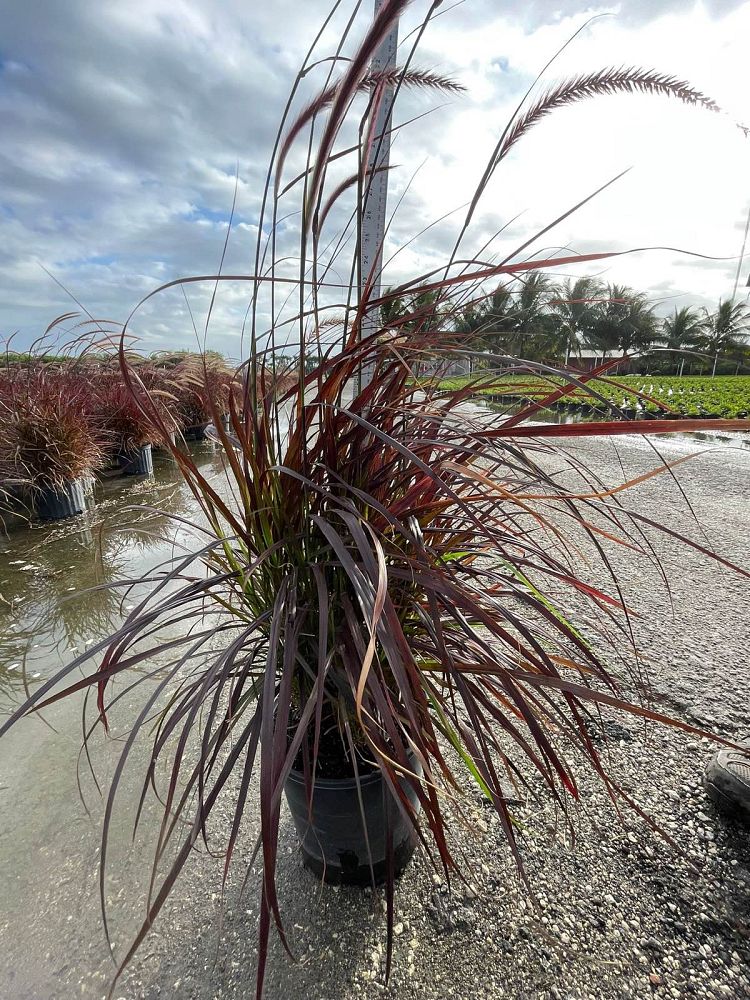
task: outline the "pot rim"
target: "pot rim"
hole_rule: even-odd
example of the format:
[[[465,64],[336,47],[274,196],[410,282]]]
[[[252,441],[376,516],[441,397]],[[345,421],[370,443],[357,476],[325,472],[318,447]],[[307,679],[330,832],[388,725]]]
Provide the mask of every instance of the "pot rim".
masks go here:
[[[153,448],[153,443],[150,441],[142,445],[136,446],[132,448],[121,448],[115,453],[115,457],[119,459],[129,459],[141,457],[145,452]]]
[[[41,485],[31,486],[40,493],[54,493],[60,495],[80,484],[82,485],[86,477],[81,476],[73,478],[68,478],[63,481],[61,486],[53,483],[48,483]]]
[[[381,771],[378,766],[377,769],[361,776],[358,781],[355,777],[343,778],[317,778],[312,782],[315,788],[349,790],[383,780]],[[303,772],[291,768],[286,781],[292,781],[296,784],[304,786],[305,781]]]
[[[359,786],[372,784],[383,779],[381,767],[376,764],[376,769],[362,776],[358,779],[354,777],[344,778],[316,778],[313,783],[314,787],[345,790],[355,789]],[[304,773],[292,767],[286,780],[292,780],[296,784],[304,785]],[[416,773],[420,776],[422,769],[415,755],[409,752]]]

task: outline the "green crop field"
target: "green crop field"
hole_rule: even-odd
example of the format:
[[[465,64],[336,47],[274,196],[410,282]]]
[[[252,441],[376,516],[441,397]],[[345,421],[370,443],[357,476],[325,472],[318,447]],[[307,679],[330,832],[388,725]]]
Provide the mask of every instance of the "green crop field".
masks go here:
[[[611,381],[591,380],[587,385],[616,406],[629,411],[634,409],[649,414],[671,411],[685,417],[717,416],[727,418],[744,418],[750,416],[750,376],[685,377],[675,376],[638,376],[615,376]],[[485,372],[471,378],[445,379],[440,384],[441,388],[455,389],[477,382],[477,393],[502,398],[533,401],[539,400],[565,382],[559,377],[504,375],[492,376]],[[602,403],[585,390],[576,387],[556,405],[573,408],[603,407]]]

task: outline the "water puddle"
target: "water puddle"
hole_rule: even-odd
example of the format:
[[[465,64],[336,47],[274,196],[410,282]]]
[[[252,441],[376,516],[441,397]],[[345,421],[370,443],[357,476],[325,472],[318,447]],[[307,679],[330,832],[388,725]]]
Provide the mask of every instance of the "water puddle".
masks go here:
[[[660,433],[648,436],[653,440],[666,441],[686,449],[702,446],[718,446],[744,448],[750,450],[750,420],[748,431],[731,432],[707,430],[691,432],[679,431],[679,420],[674,420],[674,432]],[[537,423],[558,424],[590,423],[606,418],[600,414],[587,414],[573,413],[555,409],[540,411],[535,420],[526,421],[530,424]],[[498,414],[511,416],[522,409],[518,405],[486,400],[474,399],[470,405],[478,410],[491,411]],[[643,436],[634,434],[631,438],[638,438]]]
[[[0,995],[22,998],[104,994],[112,970],[98,912],[97,872],[103,803],[81,754],[83,696],[67,699],[45,710],[42,718],[23,720],[3,739],[0,749],[0,925],[4,954]],[[156,454],[153,478],[134,480],[120,478],[97,485],[89,510],[79,517],[58,524],[25,526],[16,521],[0,539],[0,718],[17,707],[25,695],[116,628],[139,597],[139,590],[109,590],[105,585],[116,580],[136,580],[159,562],[170,559],[187,535],[167,515],[196,517],[196,505],[170,456]],[[151,861],[143,846],[131,844],[132,815],[123,804],[123,820],[113,824],[113,871],[137,890]],[[92,761],[104,789],[122,745],[123,724],[141,697],[139,689],[121,705],[113,740],[98,735],[93,741]],[[209,441],[190,447],[201,473],[218,480],[222,467],[219,453]],[[144,771],[135,764],[133,777],[124,782],[123,797],[130,805],[138,791],[136,780]],[[115,933],[133,926],[134,916],[123,904],[115,920]],[[82,790],[92,814],[89,818],[79,795]],[[97,665],[94,658],[81,671],[87,673]],[[118,901],[119,886],[113,890],[116,912]],[[38,939],[41,953],[28,946]]]

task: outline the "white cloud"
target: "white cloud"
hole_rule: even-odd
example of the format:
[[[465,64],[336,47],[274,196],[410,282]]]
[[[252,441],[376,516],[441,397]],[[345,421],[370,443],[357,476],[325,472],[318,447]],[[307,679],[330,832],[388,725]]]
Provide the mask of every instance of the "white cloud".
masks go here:
[[[218,265],[238,168],[237,215],[226,270],[246,274],[252,265],[265,166],[293,73],[327,8],[288,0],[262,5],[212,0],[139,0],[130,4],[45,1],[37,5],[12,5],[0,41],[0,114],[5,122],[0,162],[0,332],[20,330],[28,341],[70,303],[39,266],[43,263],[97,315],[123,319],[139,297],[159,283],[183,275],[212,272]],[[632,165],[632,172],[541,241],[539,248],[569,245],[579,250],[664,245],[720,256],[738,254],[750,192],[750,143],[731,123],[750,113],[742,104],[750,79],[745,43],[750,34],[750,2],[696,3],[622,1],[619,15],[598,18],[568,47],[546,77],[551,80],[609,65],[651,66],[691,81],[727,109],[724,117],[645,97],[605,97],[561,111],[538,125],[500,167],[464,246],[472,252],[518,214],[519,218],[486,252],[503,255],[615,174]],[[504,5],[478,0],[440,16],[429,30],[416,64],[457,76],[469,93],[411,126],[394,142],[391,206],[419,167],[388,237],[386,257],[399,250],[424,226],[468,200],[506,118],[546,61],[598,6],[569,2]],[[703,262],[668,250],[616,258],[599,269],[611,279],[648,289],[668,307],[693,302],[709,304],[731,292],[736,262]],[[150,347],[192,343],[192,323],[181,291],[171,291],[145,306],[135,325]],[[396,256],[387,273],[391,281],[436,267],[451,247],[460,214],[431,228]],[[236,352],[248,286],[221,286],[212,329],[215,345]],[[401,120],[423,112],[441,99],[403,93],[396,114]],[[212,290],[192,286],[187,291],[200,329]],[[422,8],[418,3],[404,17],[401,36],[406,37]],[[285,222],[284,245],[296,245],[294,218]],[[307,95],[323,80],[328,64],[309,76]],[[336,43],[334,25],[324,37],[329,52]],[[346,281],[344,261],[335,272]]]

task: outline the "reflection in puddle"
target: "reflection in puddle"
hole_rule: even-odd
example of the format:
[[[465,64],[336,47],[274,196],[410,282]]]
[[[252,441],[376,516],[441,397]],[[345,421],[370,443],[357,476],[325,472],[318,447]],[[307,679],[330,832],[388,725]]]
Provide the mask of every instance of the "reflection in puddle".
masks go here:
[[[97,885],[103,803],[100,792],[107,786],[122,747],[122,735],[141,697],[131,678],[118,687],[119,704],[111,738],[92,739],[90,757],[81,756],[83,697],[65,699],[15,727],[4,737],[0,757],[0,927],[3,940],[3,969],[0,975],[0,995],[32,1000],[40,997],[101,996],[106,993],[113,967],[101,927]],[[170,456],[155,456],[155,477],[138,481],[119,478],[97,486],[90,509],[81,517],[50,525],[14,524],[0,539],[0,716],[16,708],[25,696],[24,685],[32,690],[112,631],[139,598],[139,587],[112,590],[105,585],[116,580],[137,580],[157,564],[172,558],[189,536],[188,529],[170,520],[169,514],[196,520],[196,506]],[[115,931],[129,937],[150,859],[144,845],[132,843],[132,806],[141,790],[133,773],[123,779],[110,850],[113,871],[107,875]],[[220,485],[222,467],[220,453],[209,441],[191,446],[192,457],[204,475]],[[150,801],[144,808],[144,828],[156,821]],[[97,664],[97,653],[81,669],[86,673]],[[126,883],[134,889],[131,898],[122,887]]]
[[[106,585],[113,581],[137,580],[146,570],[175,554],[175,546],[187,539],[187,529],[180,529],[169,515],[195,516],[195,506],[174,462],[166,454],[155,456],[155,477],[138,481],[121,478],[97,485],[90,508],[80,517],[52,525],[32,525],[16,521],[0,540],[0,712],[7,712],[23,693],[24,677],[31,687],[112,630],[139,597],[138,587],[111,589]],[[208,477],[221,473],[220,453],[209,441],[190,449],[200,469]]]
[[[653,439],[666,440],[685,444],[691,442],[712,445],[723,445],[750,449],[750,431],[728,432],[713,431],[709,429],[705,431],[683,432],[679,431],[679,421],[675,421],[675,432],[652,434]],[[554,409],[541,411],[536,417],[536,422],[562,424],[589,423],[604,419],[603,415],[572,413]],[[480,409],[490,410],[501,415],[511,415],[520,411],[520,405],[493,401],[474,397],[471,404]]]

